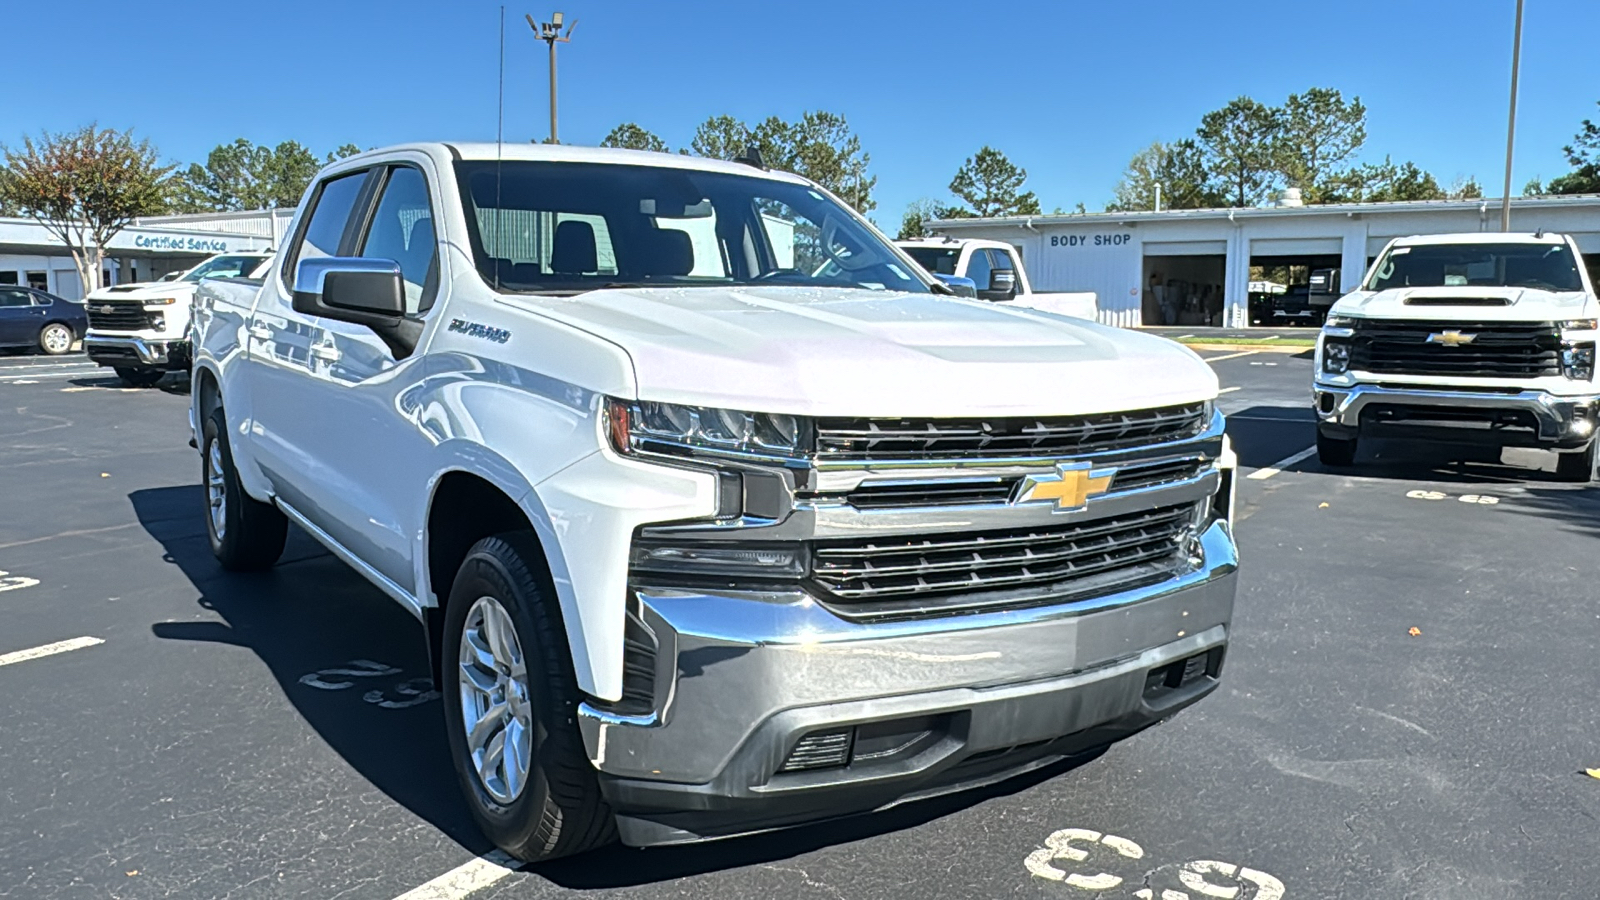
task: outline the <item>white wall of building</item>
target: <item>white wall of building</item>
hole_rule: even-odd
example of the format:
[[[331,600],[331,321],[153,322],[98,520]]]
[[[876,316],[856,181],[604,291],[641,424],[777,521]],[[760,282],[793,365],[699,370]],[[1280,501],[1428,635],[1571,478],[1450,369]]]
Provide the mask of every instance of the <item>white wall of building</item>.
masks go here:
[[[1410,235],[1498,230],[1499,208],[1495,201],[1440,201],[1421,203],[1346,204],[1297,208],[1202,210],[952,220],[933,223],[930,230],[956,237],[978,237],[1007,241],[1021,247],[1032,284],[1038,291],[1095,291],[1102,322],[1131,328],[1142,323],[1145,260],[1150,257],[1225,254],[1224,293],[1226,325],[1246,325],[1250,257],[1268,255],[1339,255],[1344,290],[1353,289],[1365,273],[1367,263],[1391,238]],[[1519,199],[1513,201],[1512,230],[1571,233],[1584,253],[1600,256],[1600,196]]]

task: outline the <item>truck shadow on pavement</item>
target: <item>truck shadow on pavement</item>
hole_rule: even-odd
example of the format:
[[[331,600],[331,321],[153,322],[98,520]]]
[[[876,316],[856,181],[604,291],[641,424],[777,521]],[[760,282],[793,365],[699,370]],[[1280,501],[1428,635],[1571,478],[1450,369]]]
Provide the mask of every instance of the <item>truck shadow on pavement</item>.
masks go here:
[[[266,573],[243,575],[222,571],[211,554],[203,521],[204,497],[199,484],[136,491],[129,496],[140,523],[200,593],[198,605],[221,621],[155,623],[151,632],[163,640],[229,644],[253,651],[266,665],[301,717],[341,758],[379,790],[471,852],[483,853],[493,849],[478,831],[460,795],[445,736],[441,703],[426,693],[427,662],[417,621],[298,529],[291,528],[288,546],[278,566]],[[989,787],[907,804],[890,810],[749,837],[644,852],[615,845],[569,859],[534,866],[533,873],[563,887],[579,889],[631,886],[786,859],[818,849],[913,827],[998,797],[1017,793],[1093,760],[1099,752],[1068,759]],[[302,746],[291,738],[280,747],[262,747],[263,756]]]
[[[198,605],[221,620],[152,624],[153,635],[166,640],[221,643],[250,649],[267,665],[283,692],[307,724],[357,772],[385,794],[475,854],[493,849],[478,831],[460,795],[445,739],[442,705],[428,693],[428,666],[417,621],[298,529],[291,527],[288,545],[278,567],[260,574],[235,574],[222,570],[210,552],[203,516],[204,496],[200,485],[137,490],[129,496],[139,522],[200,593]],[[290,739],[280,747],[262,747],[264,755],[300,745]]]

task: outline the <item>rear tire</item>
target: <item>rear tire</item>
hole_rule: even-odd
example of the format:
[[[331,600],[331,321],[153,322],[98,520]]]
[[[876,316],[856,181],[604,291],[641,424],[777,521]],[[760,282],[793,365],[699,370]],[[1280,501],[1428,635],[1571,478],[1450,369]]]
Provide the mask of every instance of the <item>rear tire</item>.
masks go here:
[[[64,324],[57,322],[46,325],[40,332],[39,343],[40,348],[45,354],[54,356],[63,355],[69,352],[74,342],[74,335],[70,327]]]
[[[1556,472],[1558,478],[1564,481],[1587,483],[1593,480],[1596,461],[1596,446],[1600,441],[1591,441],[1584,450],[1558,453]]]
[[[223,409],[219,406],[205,419],[201,451],[202,482],[207,494],[207,531],[213,553],[223,568],[232,571],[260,571],[271,567],[282,554],[287,538],[287,519],[278,508],[251,498],[240,485],[227,438],[227,427]]]
[[[160,370],[140,369],[125,367],[115,367],[114,371],[124,384],[130,387],[145,388],[153,387],[162,380],[166,373]]]
[[[532,862],[575,854],[615,841],[615,819],[600,793],[596,772],[589,761],[577,723],[578,691],[559,614],[545,582],[534,574],[542,570],[542,555],[530,532],[514,532],[482,539],[472,546],[459,569],[446,606],[441,653],[443,699],[449,745],[464,795],[479,827],[495,845],[518,859]],[[469,718],[480,725],[475,739],[469,731]]]
[[[1353,464],[1358,445],[1358,438],[1336,438],[1318,431],[1316,444],[1319,461],[1325,465],[1336,467],[1347,467]]]

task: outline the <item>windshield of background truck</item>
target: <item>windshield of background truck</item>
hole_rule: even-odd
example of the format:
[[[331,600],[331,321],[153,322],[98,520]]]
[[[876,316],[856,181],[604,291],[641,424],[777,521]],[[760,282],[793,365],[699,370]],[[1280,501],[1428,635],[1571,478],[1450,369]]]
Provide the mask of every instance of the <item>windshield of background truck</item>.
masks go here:
[[[960,247],[954,248],[923,246],[902,246],[903,251],[929,272],[946,275],[955,275],[960,253]]]
[[[1566,244],[1506,243],[1502,244],[1448,244],[1393,247],[1382,257],[1365,287],[1371,291],[1410,287],[1465,287],[1469,286],[1529,288],[1548,291],[1582,291],[1582,283],[1574,256]]]
[[[186,282],[197,282],[203,278],[248,277],[253,270],[260,266],[263,260],[261,256],[218,256],[206,261],[183,275],[180,280]]]
[[[887,245],[837,202],[807,185],[725,173],[650,166],[488,160],[456,163],[474,262],[486,283],[512,292],[574,294],[609,287],[679,287],[749,285],[849,287],[927,293],[929,286],[905,266]]]

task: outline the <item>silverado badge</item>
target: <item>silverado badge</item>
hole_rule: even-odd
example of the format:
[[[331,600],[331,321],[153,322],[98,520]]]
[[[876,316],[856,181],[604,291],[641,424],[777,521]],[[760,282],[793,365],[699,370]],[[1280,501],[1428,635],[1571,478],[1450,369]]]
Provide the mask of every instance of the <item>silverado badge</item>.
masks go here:
[[[1438,344],[1450,347],[1456,347],[1472,343],[1476,338],[1477,334],[1465,334],[1458,330],[1453,329],[1431,334],[1427,337],[1426,342],[1432,344]]]
[[[1114,469],[1091,470],[1090,463],[1065,462],[1056,464],[1055,473],[1025,476],[1016,502],[1020,504],[1053,501],[1058,512],[1085,508],[1089,498],[1103,494],[1108,490],[1115,473]]]

